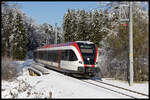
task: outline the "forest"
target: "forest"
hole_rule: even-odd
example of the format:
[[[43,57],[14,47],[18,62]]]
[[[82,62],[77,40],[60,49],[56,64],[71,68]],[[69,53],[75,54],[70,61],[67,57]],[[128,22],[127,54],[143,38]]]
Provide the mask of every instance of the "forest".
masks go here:
[[[99,67],[101,68],[102,76],[105,77],[110,77],[123,80],[127,80],[128,78],[129,49],[129,34],[128,21],[127,26],[123,26],[119,18],[119,9],[115,9],[113,8],[121,2],[111,2],[107,5],[107,9],[104,10],[100,9],[90,10],[89,12],[84,9],[68,9],[64,15],[62,20],[63,20],[62,26],[57,26],[57,22],[54,28],[50,23],[44,23],[41,25],[37,24],[35,20],[31,17],[27,16],[17,5],[9,5],[8,2],[1,2],[1,37],[2,41],[1,46],[2,44],[1,53],[2,58],[10,58],[14,60],[23,60],[29,58],[33,58],[32,51],[39,47],[43,46],[47,44],[55,44],[55,34],[57,29],[57,43],[60,43],[76,41],[89,41],[94,42],[99,49]],[[149,37],[148,39],[149,33],[149,18],[148,11],[141,6],[141,3],[137,2],[133,2],[133,39],[134,71],[134,81],[149,81],[149,67],[148,63]]]

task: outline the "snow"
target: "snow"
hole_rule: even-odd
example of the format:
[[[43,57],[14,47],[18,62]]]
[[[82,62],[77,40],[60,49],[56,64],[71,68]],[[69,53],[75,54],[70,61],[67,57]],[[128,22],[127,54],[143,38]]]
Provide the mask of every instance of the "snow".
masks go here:
[[[98,87],[95,86],[84,82],[80,80],[70,77],[54,71],[50,70],[50,74],[39,76],[30,76],[28,72],[27,67],[24,67],[20,66],[24,69],[20,72],[22,74],[12,81],[8,81],[2,80],[2,90],[1,88],[2,94],[2,98],[130,98],[123,95]],[[136,84],[136,82],[132,88],[134,89],[138,88],[137,90],[141,91],[148,94],[148,82],[145,83],[140,84]],[[114,84],[115,85],[121,85],[121,86],[129,88],[128,84],[125,83],[120,81],[114,80],[103,79],[103,81]],[[25,62],[24,61],[17,61],[17,63],[24,65],[28,64],[26,62],[32,62],[32,60],[29,60]]]
[[[149,83],[141,84],[135,84],[134,88],[132,85],[130,88],[129,84],[126,83],[128,82],[121,82],[118,80],[109,80],[105,78],[105,80],[104,78],[102,82],[106,83],[120,87],[134,91],[145,94],[149,95],[147,94],[149,93],[144,93],[144,92],[148,91],[148,86],[147,88],[148,84]],[[117,92],[120,93],[131,96],[131,97],[138,98],[147,98],[149,97],[145,96],[134,93],[121,89],[114,87],[104,84],[94,81],[90,79],[91,80],[86,80],[86,82],[89,82],[94,84],[99,85],[102,87],[107,88],[109,89]],[[141,91],[136,90],[136,88],[138,88],[139,86]],[[146,91],[145,90],[146,88]]]
[[[140,83],[133,83],[133,85],[131,86],[128,85],[130,84],[126,81],[121,81],[119,80],[107,79],[108,78],[102,80],[107,83],[111,83],[113,85],[121,87],[126,87],[124,88],[128,89],[142,93],[149,95],[149,83],[147,81]]]

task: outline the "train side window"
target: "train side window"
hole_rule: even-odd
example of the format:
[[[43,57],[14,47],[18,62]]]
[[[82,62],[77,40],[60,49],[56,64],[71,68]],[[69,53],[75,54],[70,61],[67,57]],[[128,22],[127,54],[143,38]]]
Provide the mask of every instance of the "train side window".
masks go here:
[[[48,52],[48,61],[52,61],[52,58],[51,53],[53,52],[49,51]]]
[[[43,51],[40,51],[41,58],[43,61]]]
[[[55,52],[53,50],[51,54],[52,60],[54,63],[55,61]]]
[[[63,49],[62,51],[62,60],[66,59],[65,58],[65,53],[64,55],[65,51]]]
[[[49,51],[45,51],[45,59],[47,62],[48,58],[47,52]]]
[[[63,50],[62,53],[62,60],[68,61],[69,59],[69,50]]]
[[[43,52],[43,60],[45,60],[45,51],[41,51]]]
[[[52,61],[56,62],[57,58],[56,60],[57,55],[56,51],[53,51],[52,56],[53,60],[52,58]]]
[[[41,51],[39,51],[39,58],[42,59]]]
[[[58,58],[58,51],[47,51],[46,55],[45,56],[47,55],[48,61],[50,61],[57,62]]]
[[[70,50],[63,50],[62,53],[62,60],[69,61],[76,61],[77,60],[77,56],[75,55],[74,51]]]
[[[77,56],[75,54],[73,50],[69,50],[69,61],[76,61],[77,60]]]
[[[59,50],[55,51],[55,62],[58,62],[58,51]]]
[[[42,51],[42,57],[44,61],[45,59],[45,51]]]
[[[41,58],[43,61],[43,53],[44,52],[40,51]]]
[[[65,54],[67,62],[68,60],[69,62],[69,50],[66,50]]]
[[[44,60],[47,60],[47,51],[43,51]]]
[[[48,51],[45,52],[46,57],[46,61],[48,61]]]

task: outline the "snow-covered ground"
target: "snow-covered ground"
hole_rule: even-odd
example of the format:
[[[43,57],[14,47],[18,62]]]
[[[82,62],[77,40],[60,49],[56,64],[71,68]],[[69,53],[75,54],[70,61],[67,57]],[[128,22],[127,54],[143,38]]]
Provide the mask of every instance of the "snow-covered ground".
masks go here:
[[[27,68],[23,68],[23,71],[21,72],[19,77],[17,77],[14,81],[10,81],[12,82],[2,80],[2,86],[1,90],[2,94],[2,98],[130,98],[123,95],[119,94],[118,94],[114,92],[100,88],[97,87],[81,81],[77,79],[67,76],[57,72],[53,71],[50,70],[50,74],[45,75],[41,76],[30,76],[27,70]],[[146,83],[138,84],[134,84],[133,89],[141,91],[148,94],[148,82],[144,82]],[[107,81],[106,82],[119,85],[120,84],[121,86],[129,88],[128,84],[125,83],[120,81],[103,79],[103,81]],[[20,64],[24,64],[26,63],[20,62]]]
[[[103,82],[110,83],[113,85],[121,87],[135,91],[149,95],[149,84],[146,80],[146,82],[138,83],[133,83],[132,87],[131,85],[130,87],[129,84],[127,81],[123,81],[110,79],[105,78],[107,79],[103,79]]]

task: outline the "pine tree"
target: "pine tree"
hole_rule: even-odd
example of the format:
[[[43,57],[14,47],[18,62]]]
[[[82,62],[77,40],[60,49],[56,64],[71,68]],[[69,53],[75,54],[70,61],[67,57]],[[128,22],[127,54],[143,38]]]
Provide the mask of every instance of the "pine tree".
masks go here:
[[[1,27],[2,41],[2,48],[3,46],[2,51],[2,56],[9,56],[10,58],[10,47],[11,49],[10,44],[11,42],[10,37],[13,33],[13,31],[14,25],[13,27],[14,21],[13,20],[14,16],[12,11],[7,4],[4,3],[5,6],[2,7],[4,7],[2,13],[2,20]]]
[[[71,38],[72,36],[71,41],[76,41],[77,27],[78,23],[77,25],[77,17],[75,9],[72,9],[71,12],[71,24],[70,29],[71,27],[70,33],[72,34]]]
[[[87,12],[83,9],[84,10],[79,10],[75,11],[73,8],[72,10],[68,10],[68,11],[64,16],[63,25],[63,29],[64,33],[65,41],[89,41],[94,42],[98,47],[99,45],[99,43],[108,33],[102,31],[102,28],[106,27],[110,27],[110,24],[108,19],[107,17],[109,16],[104,16],[102,11],[100,9],[99,13],[97,9],[94,13],[91,10],[89,13]],[[107,11],[104,13],[108,13]]]
[[[79,21],[77,31],[78,29],[77,34],[77,40],[81,41],[85,41],[86,39],[87,34],[88,36],[87,29],[88,29],[86,25],[88,24],[86,24],[87,20],[87,14],[85,10],[83,10],[85,9],[81,10],[79,14],[80,14],[80,20]]]
[[[65,42],[70,42],[71,40],[71,32],[70,34],[71,30],[71,27],[70,29],[71,23],[71,13],[69,9],[68,9],[67,13],[64,15],[63,26],[64,35],[65,39]]]
[[[17,13],[16,18],[16,23],[15,28],[16,28],[14,36],[13,45],[13,58],[16,59],[24,59],[26,55],[27,49],[27,33],[21,16],[19,13]]]

